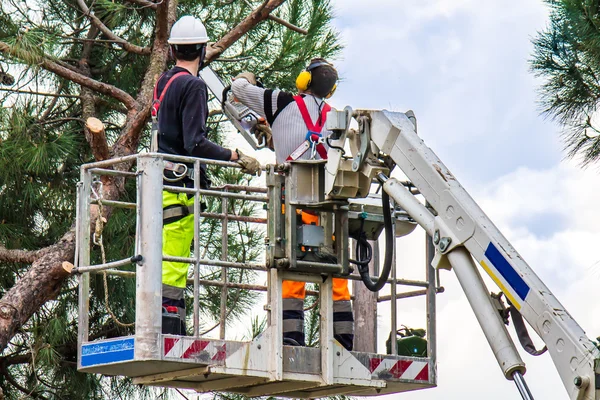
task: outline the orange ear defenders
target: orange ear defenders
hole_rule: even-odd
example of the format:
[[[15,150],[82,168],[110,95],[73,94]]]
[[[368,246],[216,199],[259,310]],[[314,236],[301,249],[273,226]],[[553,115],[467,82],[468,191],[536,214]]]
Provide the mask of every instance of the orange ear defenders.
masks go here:
[[[312,77],[311,70],[324,65],[331,66],[328,62],[322,61],[317,61],[319,62],[312,63],[303,71],[297,76],[296,81],[296,89],[303,91],[307,90],[310,86],[311,81]],[[337,82],[331,90],[327,95],[326,98],[330,98],[334,93],[337,87]]]

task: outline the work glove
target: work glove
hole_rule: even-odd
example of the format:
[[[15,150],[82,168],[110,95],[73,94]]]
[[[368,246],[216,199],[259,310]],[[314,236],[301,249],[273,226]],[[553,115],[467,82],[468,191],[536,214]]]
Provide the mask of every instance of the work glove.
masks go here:
[[[255,76],[252,72],[246,71],[244,71],[236,76],[234,79],[235,80],[239,78],[243,78],[253,85],[256,85],[257,83],[256,77]]]
[[[256,138],[260,146],[264,143],[265,146],[274,151],[272,133],[271,129],[265,121],[260,121],[252,128],[252,132]]]
[[[248,174],[260,176],[262,171],[259,161],[252,157],[248,156],[244,154],[240,151],[236,149],[238,155],[238,159],[235,161],[242,167],[241,171]]]

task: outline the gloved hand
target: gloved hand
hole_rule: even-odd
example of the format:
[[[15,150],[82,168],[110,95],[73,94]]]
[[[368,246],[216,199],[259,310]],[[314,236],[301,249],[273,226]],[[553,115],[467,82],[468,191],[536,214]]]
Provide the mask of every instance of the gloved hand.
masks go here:
[[[244,154],[240,151],[236,149],[238,155],[238,159],[235,161],[242,167],[241,171],[248,174],[260,176],[262,172],[261,167],[259,161],[252,157],[248,156]]]
[[[251,72],[247,71],[244,71],[236,76],[234,79],[235,80],[239,78],[243,78],[253,85],[256,85],[257,83],[255,75]]]
[[[253,127],[252,132],[256,138],[259,144],[265,143],[266,147],[274,151],[272,133],[271,129],[265,121],[260,121]]]

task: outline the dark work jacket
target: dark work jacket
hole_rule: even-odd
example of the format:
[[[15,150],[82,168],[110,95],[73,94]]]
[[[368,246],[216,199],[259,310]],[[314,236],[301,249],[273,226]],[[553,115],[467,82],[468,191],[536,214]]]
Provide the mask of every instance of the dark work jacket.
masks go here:
[[[159,125],[158,146],[158,152],[163,153],[227,161],[231,159],[231,151],[211,142],[207,137],[208,130],[206,126],[208,115],[208,106],[207,102],[208,96],[206,83],[199,78],[193,76],[184,68],[176,66],[164,74],[157,83],[157,94],[159,98],[169,79],[178,72],[188,72],[188,74],[177,77],[170,85],[161,103],[158,116]],[[201,165],[201,185],[204,189],[209,186],[210,182],[206,177],[206,165]],[[192,181],[186,178],[176,182],[165,182],[165,184],[177,186],[189,186],[193,185]],[[187,166],[193,169],[193,164]]]

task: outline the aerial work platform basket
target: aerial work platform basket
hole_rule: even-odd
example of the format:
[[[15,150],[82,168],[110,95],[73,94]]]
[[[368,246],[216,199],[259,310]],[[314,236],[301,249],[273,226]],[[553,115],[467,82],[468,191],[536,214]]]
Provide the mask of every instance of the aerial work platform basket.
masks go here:
[[[334,339],[333,322],[332,277],[343,277],[358,281],[360,277],[350,272],[348,250],[350,243],[349,228],[358,214],[367,223],[381,224],[382,216],[361,205],[359,213],[345,200],[326,201],[320,193],[324,164],[317,162],[300,162],[267,167],[266,187],[228,185],[212,189],[201,189],[198,178],[192,188],[162,185],[165,161],[193,166],[196,178],[200,176],[200,163],[239,168],[235,163],[151,153],[147,153],[83,165],[78,189],[76,273],[79,279],[78,369],[82,372],[132,377],[135,384],[191,389],[200,392],[232,392],[251,397],[268,396],[299,398],[317,398],[336,395],[373,396],[427,388],[436,386],[435,311],[436,277],[432,266],[426,266],[426,281],[405,280],[396,277],[395,268],[387,282],[390,296],[380,296],[380,301],[391,301],[390,329],[396,333],[396,301],[408,297],[426,295],[427,331],[427,357],[396,356],[396,341],[391,341],[391,354],[376,354],[376,339],[372,333],[373,348],[348,351]],[[135,323],[130,336],[90,340],[89,329],[90,301],[98,301],[90,297],[90,276],[102,271],[123,279],[135,279]],[[282,338],[282,280],[311,282],[319,285],[319,347],[286,346]],[[193,289],[192,331],[190,336],[162,334],[162,302],[161,269],[163,260],[188,263],[194,268],[188,283]],[[130,258],[91,265],[91,247],[98,240],[92,228],[92,215],[110,207],[130,208],[136,214],[135,249]],[[194,195],[194,213],[195,229],[192,253],[189,258],[162,255],[162,190]],[[231,287],[266,291],[267,328],[250,341],[227,340],[225,321],[227,316],[227,292]],[[296,260],[298,233],[295,209],[311,209],[321,216],[326,246],[331,246],[335,233],[337,264]],[[227,261],[227,225],[232,221],[265,224],[267,249],[264,264]],[[201,284],[221,287],[221,314],[219,338],[204,337],[200,330],[199,295]],[[221,260],[201,258],[199,230],[200,218],[215,218],[222,221],[223,248]],[[136,202],[113,201],[103,198],[102,181],[135,179]],[[227,203],[231,198],[266,204],[267,219],[229,214]],[[262,271],[267,281],[267,286],[245,285],[228,281],[229,268]],[[222,214],[201,212],[200,196],[217,197],[222,203]],[[199,274],[200,266],[221,267],[220,281],[203,281]],[[394,209],[395,224],[412,223],[402,220],[400,212]],[[418,291],[398,292],[399,285],[416,287]],[[118,268],[135,264],[135,271],[124,271]]]

